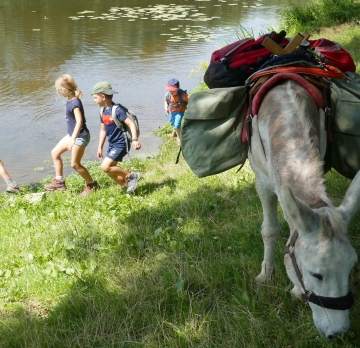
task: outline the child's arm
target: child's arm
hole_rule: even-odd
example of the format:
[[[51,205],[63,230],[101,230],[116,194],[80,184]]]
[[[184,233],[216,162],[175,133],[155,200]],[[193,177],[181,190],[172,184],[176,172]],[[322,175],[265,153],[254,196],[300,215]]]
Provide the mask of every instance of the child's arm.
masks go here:
[[[101,125],[99,139],[99,143],[97,153],[97,158],[103,158],[102,151],[103,147],[106,137],[106,131],[105,126],[102,122]]]
[[[135,150],[137,150],[141,148],[141,144],[138,140],[138,136],[136,126],[134,122],[128,117],[127,117],[122,121],[130,128],[131,132],[132,136],[133,134],[133,139],[137,139],[132,141],[132,144]]]
[[[169,110],[168,95],[169,92],[166,92],[164,98],[164,106],[166,115],[168,115],[170,110]]]
[[[68,145],[68,150],[71,150],[73,145],[74,145],[75,141],[79,134],[83,124],[81,111],[80,108],[76,107],[73,111],[76,120],[76,124],[72,133],[70,141]]]

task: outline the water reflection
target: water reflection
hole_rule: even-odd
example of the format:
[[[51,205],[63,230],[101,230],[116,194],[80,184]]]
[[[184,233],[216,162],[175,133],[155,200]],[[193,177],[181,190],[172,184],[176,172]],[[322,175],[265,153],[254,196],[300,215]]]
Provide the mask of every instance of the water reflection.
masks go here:
[[[268,0],[258,1],[220,0],[176,1],[141,0],[85,1],[26,1],[2,0],[0,7],[0,37],[2,44],[0,55],[0,112],[1,123],[0,132],[0,156],[13,176],[22,184],[40,180],[53,170],[48,170],[51,149],[66,132],[63,100],[56,96],[53,84],[56,78],[64,73],[72,74],[84,92],[83,102],[92,140],[85,154],[86,158],[95,159],[99,128],[99,112],[90,95],[91,87],[97,82],[107,79],[120,94],[114,98],[136,112],[140,118],[143,148],[142,155],[155,153],[161,141],[150,133],[167,121],[163,111],[164,88],[168,79],[175,76],[181,81],[181,86],[189,91],[198,84],[198,79],[189,78],[189,72],[201,62],[209,60],[212,51],[229,40],[235,40],[235,31],[239,23],[248,28],[253,28],[255,32],[276,24],[276,9],[281,2]],[[0,190],[5,187],[0,181]],[[38,167],[44,170],[33,171]]]

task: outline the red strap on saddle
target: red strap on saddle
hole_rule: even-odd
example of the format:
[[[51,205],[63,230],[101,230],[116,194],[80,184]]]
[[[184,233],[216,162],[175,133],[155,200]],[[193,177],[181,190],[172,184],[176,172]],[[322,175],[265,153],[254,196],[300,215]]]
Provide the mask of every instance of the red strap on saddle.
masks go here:
[[[344,79],[346,76],[344,72],[335,67],[331,65],[323,64],[325,69],[320,68],[304,67],[287,67],[289,66],[277,67],[272,69],[259,71],[250,76],[249,81],[250,83],[259,77],[271,74],[283,73],[287,73],[302,74],[309,75],[322,76],[327,78],[331,78]]]
[[[301,86],[308,91],[308,92],[313,98],[318,108],[324,109],[324,104],[323,95],[320,90],[301,76],[297,74],[291,73],[280,73],[273,76],[262,85],[256,94],[253,100],[252,105],[252,111],[253,115],[256,115],[260,106],[262,100],[265,95],[270,89],[274,85],[281,80],[292,80],[296,82]]]
[[[251,104],[251,110],[252,116],[249,109],[247,113],[247,118],[250,117],[256,116],[262,101],[266,93],[278,82],[282,80],[292,80],[296,82],[301,86],[311,95],[314,100],[316,104],[318,109],[324,109],[324,100],[323,95],[318,88],[313,85],[300,75],[293,73],[278,73],[266,81],[260,88],[257,92]],[[242,133],[242,142],[248,142],[249,140],[247,134],[246,126],[247,122],[244,122]]]

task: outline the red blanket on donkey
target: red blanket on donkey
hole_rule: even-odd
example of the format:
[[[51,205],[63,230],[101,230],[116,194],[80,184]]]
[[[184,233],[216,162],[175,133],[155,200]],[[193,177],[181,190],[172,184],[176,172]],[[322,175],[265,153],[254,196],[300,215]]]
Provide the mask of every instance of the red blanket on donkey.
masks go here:
[[[260,106],[263,98],[270,88],[280,81],[290,79],[295,81],[301,85],[313,98],[319,110],[320,109],[324,109],[324,103],[323,96],[319,89],[309,82],[304,78],[298,74],[290,73],[280,73],[273,76],[264,83],[257,92],[252,102],[251,108],[249,108],[247,115],[249,115],[251,109],[251,116],[254,117],[256,116]],[[242,135],[242,141],[246,142],[249,140],[247,135],[246,128],[246,122],[244,122],[243,130]]]

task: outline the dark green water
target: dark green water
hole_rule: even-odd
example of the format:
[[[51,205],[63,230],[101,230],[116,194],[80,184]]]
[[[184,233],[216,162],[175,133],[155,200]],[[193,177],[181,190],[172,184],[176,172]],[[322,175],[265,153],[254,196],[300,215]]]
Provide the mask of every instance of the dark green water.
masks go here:
[[[198,85],[201,75],[189,76],[192,69],[196,69],[200,62],[209,60],[212,51],[235,39],[239,24],[257,33],[277,24],[276,10],[282,2],[266,0],[261,1],[211,0],[205,1],[129,0],[57,1],[1,0],[0,5],[0,38],[2,47],[0,51],[0,121],[0,156],[12,176],[20,183],[39,182],[45,175],[53,174],[50,152],[53,147],[66,133],[66,123],[64,117],[64,101],[56,95],[53,85],[56,78],[65,72],[73,75],[84,94],[83,100],[88,126],[93,137],[85,153],[85,159],[95,159],[99,129],[98,107],[94,103],[90,95],[92,85],[105,79],[112,84],[114,89],[120,92],[115,99],[132,109],[140,118],[143,148],[141,155],[155,154],[161,141],[151,133],[167,121],[163,111],[164,88],[169,78],[176,77],[180,80],[181,86],[189,91]],[[6,187],[1,180],[0,190]]]

